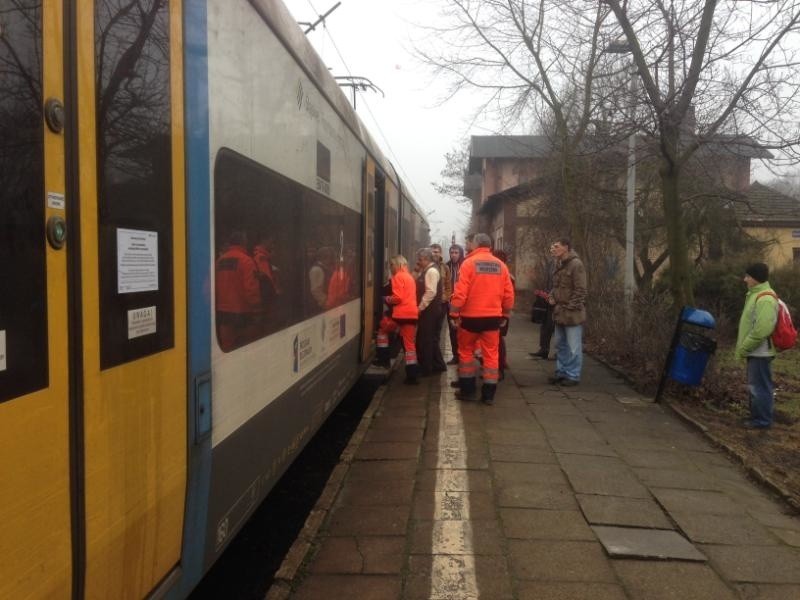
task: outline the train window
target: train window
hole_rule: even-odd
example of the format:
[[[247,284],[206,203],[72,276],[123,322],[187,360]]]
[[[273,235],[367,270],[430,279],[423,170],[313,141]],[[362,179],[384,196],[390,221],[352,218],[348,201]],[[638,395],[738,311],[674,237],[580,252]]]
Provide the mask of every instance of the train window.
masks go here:
[[[0,280],[2,287],[0,294],[0,402],[46,387],[48,382],[48,346],[47,339],[45,237],[44,232],[44,190],[41,41],[41,2],[27,2],[4,6],[0,28],[0,109]]]
[[[315,191],[305,187],[270,169],[231,150],[224,148],[219,151],[214,170],[215,192],[215,292],[217,337],[221,350],[228,352],[308,318],[357,298],[361,286],[358,264],[360,253],[360,215]]]
[[[167,0],[145,0],[134,5],[116,0],[97,0],[95,7],[96,96],[100,297],[101,367],[108,368],[172,347],[174,342],[173,235],[169,29]]]

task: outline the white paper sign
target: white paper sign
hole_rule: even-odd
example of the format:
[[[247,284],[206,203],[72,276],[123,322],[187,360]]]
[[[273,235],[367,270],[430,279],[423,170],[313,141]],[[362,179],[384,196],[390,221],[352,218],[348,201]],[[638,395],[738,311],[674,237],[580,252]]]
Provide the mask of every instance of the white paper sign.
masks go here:
[[[6,356],[6,330],[0,330],[0,371],[4,371],[7,369]]]
[[[47,192],[47,207],[54,209],[65,209],[65,198],[64,194],[60,193],[52,192]]]
[[[117,232],[118,291],[119,294],[158,290],[158,232],[124,229],[119,228]]]
[[[128,339],[131,339],[154,333],[156,332],[156,306],[150,306],[127,311],[128,329]]]

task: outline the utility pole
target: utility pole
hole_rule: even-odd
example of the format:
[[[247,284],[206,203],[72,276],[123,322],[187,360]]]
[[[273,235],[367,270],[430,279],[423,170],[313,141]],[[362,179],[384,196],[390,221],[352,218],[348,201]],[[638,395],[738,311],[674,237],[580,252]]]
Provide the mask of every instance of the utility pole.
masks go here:
[[[306,26],[304,33],[306,35],[315,29],[320,23],[324,24],[325,19],[337,8],[341,5],[341,2],[337,2],[336,4],[323,14],[319,15],[317,20],[312,23],[310,22],[298,22],[298,25]]]

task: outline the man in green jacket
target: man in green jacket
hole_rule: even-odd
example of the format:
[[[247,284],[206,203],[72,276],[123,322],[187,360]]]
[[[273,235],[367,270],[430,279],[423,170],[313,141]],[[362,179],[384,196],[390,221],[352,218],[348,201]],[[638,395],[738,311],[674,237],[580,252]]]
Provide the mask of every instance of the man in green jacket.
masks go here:
[[[774,391],[771,370],[771,362],[777,353],[770,339],[777,322],[778,308],[777,300],[768,281],[769,269],[765,263],[755,263],[747,268],[744,280],[748,288],[745,303],[740,320],[735,354],[738,359],[747,359],[747,377],[750,400],[750,418],[744,426],[750,429],[766,429],[771,427],[773,415]]]

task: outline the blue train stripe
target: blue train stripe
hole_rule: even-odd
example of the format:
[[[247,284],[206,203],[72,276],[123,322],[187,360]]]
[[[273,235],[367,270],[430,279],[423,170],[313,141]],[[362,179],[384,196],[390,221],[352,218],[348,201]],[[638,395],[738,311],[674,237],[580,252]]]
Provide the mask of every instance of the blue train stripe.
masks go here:
[[[210,424],[210,404],[202,414],[198,414],[198,395],[210,397],[211,343],[210,333],[211,307],[209,272],[210,256],[210,202],[207,13],[206,0],[184,0],[184,66],[187,219],[188,301],[188,387],[189,391],[188,414],[188,474],[180,582],[167,594],[171,598],[184,598],[204,575],[204,555],[212,454],[210,435],[202,435],[198,429],[203,423]]]

